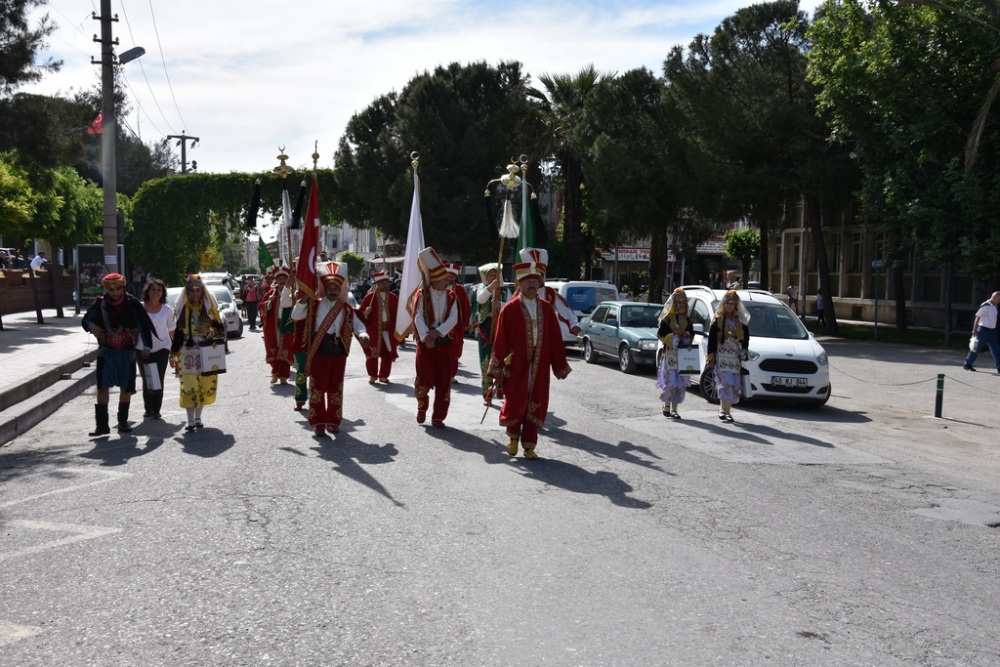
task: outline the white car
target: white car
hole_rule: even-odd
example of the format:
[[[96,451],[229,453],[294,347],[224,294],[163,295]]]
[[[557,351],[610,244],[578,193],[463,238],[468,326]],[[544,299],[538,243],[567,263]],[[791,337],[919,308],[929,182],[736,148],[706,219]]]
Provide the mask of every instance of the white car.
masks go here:
[[[823,348],[803,325],[792,309],[768,292],[761,290],[737,290],[738,295],[751,315],[750,323],[749,358],[743,366],[749,373],[750,397],[798,401],[820,406],[828,402],[831,392],[828,356]],[[699,353],[699,373],[696,377],[702,395],[711,402],[718,402],[712,369],[706,367],[707,336],[716,308],[726,292],[702,286],[685,286]],[[657,368],[662,354],[662,342],[657,349]]]
[[[243,334],[244,327],[239,310],[239,301],[233,297],[227,286],[220,284],[205,284],[211,292],[219,306],[220,314],[226,323],[227,331],[227,337],[241,338]],[[182,288],[178,287],[172,287],[167,289],[167,304],[173,306]]]

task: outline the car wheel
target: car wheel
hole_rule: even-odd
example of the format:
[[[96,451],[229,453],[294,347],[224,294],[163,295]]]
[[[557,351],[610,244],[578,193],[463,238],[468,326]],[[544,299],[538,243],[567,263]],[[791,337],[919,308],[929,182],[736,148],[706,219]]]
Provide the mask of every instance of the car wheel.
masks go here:
[[[235,338],[242,338],[244,331],[244,325],[242,320],[239,320],[238,327],[236,331],[231,335]]]
[[[622,372],[627,374],[631,374],[635,372],[637,365],[633,357],[627,344],[623,344],[620,348],[618,357],[619,361],[619,367]]]
[[[699,387],[703,397],[711,403],[719,403],[718,395],[714,380],[714,369],[710,368],[706,368],[700,376]]]
[[[586,363],[595,364],[599,361],[597,353],[593,348],[592,344],[589,338],[585,338],[583,345],[583,357]]]

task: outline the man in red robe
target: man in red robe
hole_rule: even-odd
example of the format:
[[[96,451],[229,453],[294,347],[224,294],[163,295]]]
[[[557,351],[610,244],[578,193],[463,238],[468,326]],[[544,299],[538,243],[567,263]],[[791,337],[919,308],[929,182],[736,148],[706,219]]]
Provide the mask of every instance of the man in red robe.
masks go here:
[[[369,342],[366,327],[347,301],[347,264],[332,262],[317,267],[317,274],[324,293],[310,302],[308,296],[303,295],[291,312],[291,319],[311,328],[313,333],[307,351],[305,369],[309,379],[309,424],[313,427],[317,436],[338,432],[342,419],[344,373],[353,338],[357,337],[364,348]]]
[[[424,423],[430,400],[429,393],[434,391],[434,401],[432,415],[432,426],[444,429],[450,401],[452,370],[454,365],[453,340],[450,336],[453,329],[458,326],[458,308],[454,294],[448,290],[449,282],[448,274],[443,263],[433,248],[426,248],[420,251],[418,259],[423,275],[423,287],[416,290],[413,311],[413,325],[417,341],[415,364],[416,375],[414,383],[414,391],[417,402],[417,423]]]
[[[539,427],[544,425],[549,397],[550,371],[559,379],[564,379],[572,371],[569,367],[556,313],[551,305],[537,296],[544,270],[535,261],[513,265],[519,292],[500,310],[488,373],[504,388],[505,400],[500,412],[499,424],[505,426],[509,441],[507,450],[510,456],[516,456],[519,446],[523,447],[525,458],[535,459]]]
[[[369,377],[369,384],[374,384],[377,380],[383,384],[388,384],[393,362],[398,356],[396,339],[394,335],[398,300],[398,296],[388,291],[389,275],[384,271],[372,272],[373,290],[366,294],[358,310],[370,336],[371,343],[366,360],[366,367]]]
[[[270,289],[265,295],[260,305],[261,316],[266,354],[266,361],[271,367],[272,374],[271,379],[272,384],[279,381],[285,385],[291,374],[291,365],[293,361],[294,325],[290,318],[293,302],[291,290],[287,285],[291,273],[289,269],[282,267],[274,272]]]

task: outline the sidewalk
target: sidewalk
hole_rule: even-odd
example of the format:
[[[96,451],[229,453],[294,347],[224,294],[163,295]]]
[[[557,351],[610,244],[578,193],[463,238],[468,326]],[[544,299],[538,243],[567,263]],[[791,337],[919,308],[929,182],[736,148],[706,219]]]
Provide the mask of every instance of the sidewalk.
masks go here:
[[[28,430],[49,416],[60,406],[93,385],[95,380],[93,364],[97,350],[96,340],[81,328],[82,313],[75,316],[74,308],[63,308],[64,318],[57,318],[55,309],[42,309],[44,324],[38,324],[35,311],[2,316],[4,329],[0,332],[0,446]]]

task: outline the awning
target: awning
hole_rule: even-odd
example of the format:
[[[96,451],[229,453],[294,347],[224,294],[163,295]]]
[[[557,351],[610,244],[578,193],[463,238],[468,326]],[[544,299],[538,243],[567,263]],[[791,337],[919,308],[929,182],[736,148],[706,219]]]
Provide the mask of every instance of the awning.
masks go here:
[[[403,263],[405,259],[404,255],[399,257],[375,258],[368,261],[373,264],[378,264],[383,262],[388,264]]]

